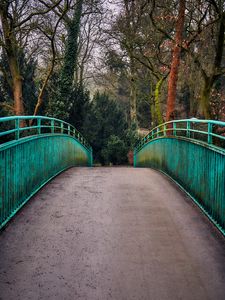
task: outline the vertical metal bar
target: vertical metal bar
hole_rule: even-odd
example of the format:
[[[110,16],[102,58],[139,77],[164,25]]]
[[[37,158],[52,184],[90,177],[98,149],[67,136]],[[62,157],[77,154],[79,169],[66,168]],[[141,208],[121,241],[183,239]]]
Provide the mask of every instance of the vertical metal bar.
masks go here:
[[[166,125],[165,123],[163,127],[163,133],[165,137],[167,134],[166,128],[167,130]]]
[[[212,125],[209,121],[208,126],[208,144],[212,144]]]
[[[38,128],[37,129],[38,134],[41,134],[41,118],[38,118],[37,123]]]
[[[134,149],[133,158],[133,166],[136,167],[136,149]]]
[[[176,124],[177,123],[173,122],[173,135],[176,136]]]
[[[159,127],[157,127],[157,137],[159,137]]]
[[[76,135],[76,131],[74,127],[73,132],[73,137],[77,136]]]
[[[69,132],[67,132],[69,136],[70,134],[70,125],[68,125],[67,131]]]
[[[51,120],[51,133],[54,133],[54,120]]]
[[[187,137],[190,138],[190,121],[187,121],[186,132]]]
[[[15,135],[15,139],[17,139],[17,141],[20,137],[20,129],[19,131],[20,127],[20,121],[17,117],[15,120],[15,130],[16,128]]]
[[[93,149],[91,147],[91,168],[93,165]]]
[[[60,122],[61,133],[63,134],[64,128],[63,122]]]

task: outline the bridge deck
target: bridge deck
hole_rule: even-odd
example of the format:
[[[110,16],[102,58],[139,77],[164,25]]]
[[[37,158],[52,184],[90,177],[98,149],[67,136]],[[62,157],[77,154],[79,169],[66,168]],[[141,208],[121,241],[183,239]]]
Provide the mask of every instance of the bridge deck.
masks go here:
[[[91,299],[146,300],[207,299],[220,300],[225,299],[225,243],[223,238],[193,204],[190,199],[163,175],[150,169],[114,168],[72,168],[54,179],[35,196],[0,235],[0,299],[34,300],[39,299]]]

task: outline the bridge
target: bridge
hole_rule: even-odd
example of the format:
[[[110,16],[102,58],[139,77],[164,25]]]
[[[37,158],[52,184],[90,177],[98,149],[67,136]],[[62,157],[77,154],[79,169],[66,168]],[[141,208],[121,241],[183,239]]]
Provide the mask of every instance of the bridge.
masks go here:
[[[0,136],[4,138],[0,151],[0,181],[0,222],[2,230],[0,234],[0,299],[157,299],[225,299],[225,247],[224,230],[225,208],[224,185],[225,181],[224,168],[224,136],[219,133],[225,123],[213,121],[187,120],[172,121],[156,127],[139,143],[134,152],[134,167],[100,167],[92,168],[92,149],[79,132],[69,124],[57,119],[42,117],[12,117],[0,119],[4,126]]]

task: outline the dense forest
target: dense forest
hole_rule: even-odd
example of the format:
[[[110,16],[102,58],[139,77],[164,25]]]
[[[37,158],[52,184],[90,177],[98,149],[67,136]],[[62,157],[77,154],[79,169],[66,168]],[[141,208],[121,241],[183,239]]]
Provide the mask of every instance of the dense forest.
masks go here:
[[[15,115],[48,115],[68,121],[84,134],[93,147],[96,161],[105,164],[109,163],[118,164],[127,162],[128,154],[133,148],[139,137],[151,128],[165,121],[192,117],[225,121],[225,64],[224,45],[225,23],[225,0],[40,0],[1,0],[0,5],[0,117]]]

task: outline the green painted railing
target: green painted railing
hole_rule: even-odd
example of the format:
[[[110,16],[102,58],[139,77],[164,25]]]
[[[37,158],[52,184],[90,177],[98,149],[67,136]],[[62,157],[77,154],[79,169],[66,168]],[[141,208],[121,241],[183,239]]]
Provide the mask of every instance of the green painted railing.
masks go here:
[[[92,166],[92,149],[84,138],[72,125],[57,119],[38,116],[24,116],[16,117],[12,117],[0,118],[0,227],[1,229],[29,199],[44,185],[55,176],[67,168],[74,166]]]
[[[139,167],[150,167],[161,171],[169,176],[184,189],[217,227],[225,236],[225,140],[225,122],[208,120],[189,119],[185,120],[176,120],[162,124],[150,131],[148,135],[144,137],[134,150],[134,166]]]

